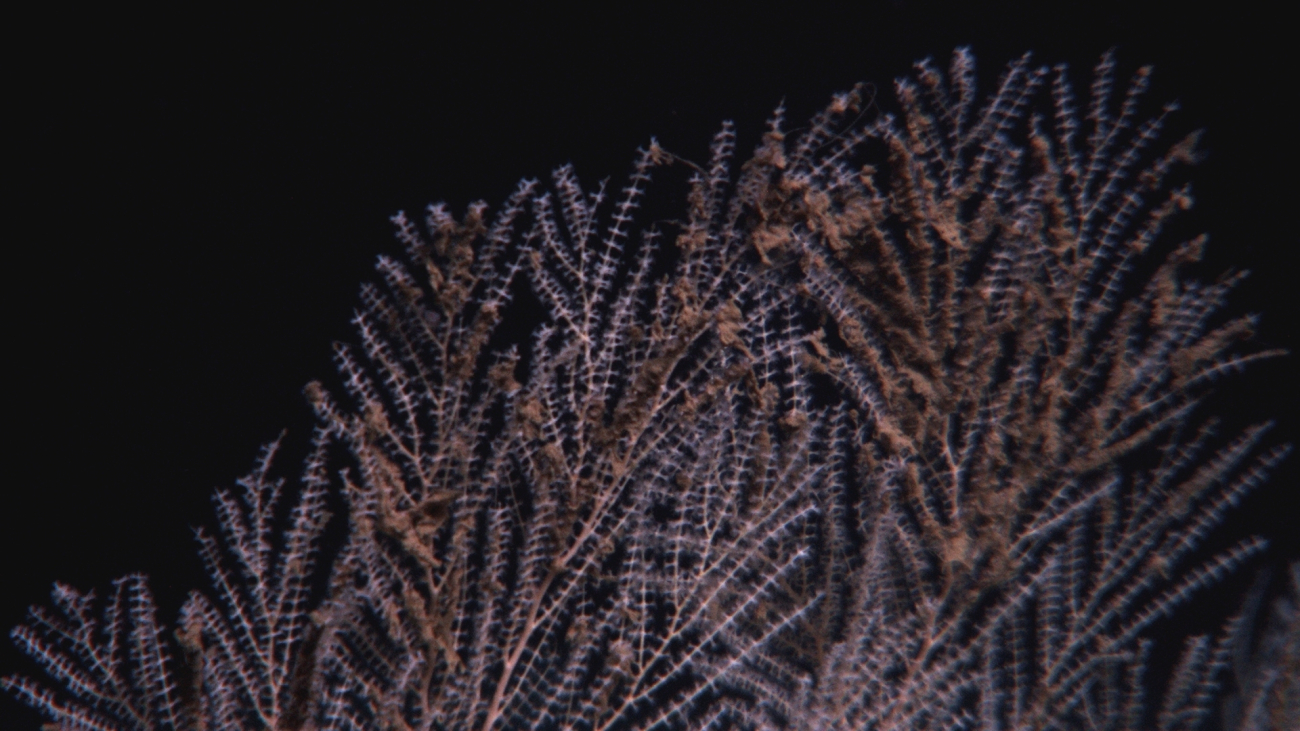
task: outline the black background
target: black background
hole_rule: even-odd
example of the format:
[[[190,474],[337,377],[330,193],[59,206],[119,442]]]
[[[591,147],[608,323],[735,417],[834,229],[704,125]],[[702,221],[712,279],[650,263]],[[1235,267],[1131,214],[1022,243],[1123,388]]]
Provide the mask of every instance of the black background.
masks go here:
[[[794,126],[859,79],[877,83],[885,110],[895,110],[890,83],[926,55],[945,66],[954,46],[972,44],[987,91],[1004,63],[1031,49],[1042,63],[1069,62],[1080,85],[1102,51],[1118,46],[1123,80],[1140,64],[1155,64],[1152,98],[1183,103],[1175,128],[1206,127],[1209,158],[1194,175],[1197,204],[1189,225],[1211,233],[1211,274],[1231,265],[1254,270],[1234,300],[1234,312],[1264,312],[1260,344],[1295,348],[1287,307],[1295,304],[1295,170],[1294,78],[1281,18],[1230,3],[1199,13],[1185,3],[1092,2],[961,4],[898,1],[760,9],[751,4],[680,11],[663,6],[605,11],[427,8],[381,16],[322,12],[262,14],[122,12],[8,19],[6,48],[4,249],[5,483],[0,504],[0,627],[14,626],[30,603],[45,603],[53,579],[104,593],[113,578],[135,571],[148,573],[169,622],[189,589],[206,584],[193,547],[192,526],[214,523],[209,494],[250,469],[259,446],[287,427],[289,444],[305,442],[313,421],[300,392],[307,380],[333,377],[330,342],[350,337],[349,316],[377,253],[398,253],[387,216],[443,199],[459,214],[471,200],[501,201],[518,181],[572,161],[584,182],[627,175],[635,149],[654,135],[671,151],[700,161],[721,119],[736,120],[747,152],[773,107],[784,97]],[[1230,386],[1228,405],[1237,419],[1279,418],[1281,439],[1294,439],[1297,390],[1292,360],[1259,366]],[[1235,530],[1260,530],[1281,541],[1278,555],[1296,552],[1286,524],[1300,514],[1285,503],[1296,470],[1289,465],[1237,514]],[[35,728],[36,718],[5,697],[0,712],[6,728]],[[33,668],[6,642],[0,649],[0,674]]]

